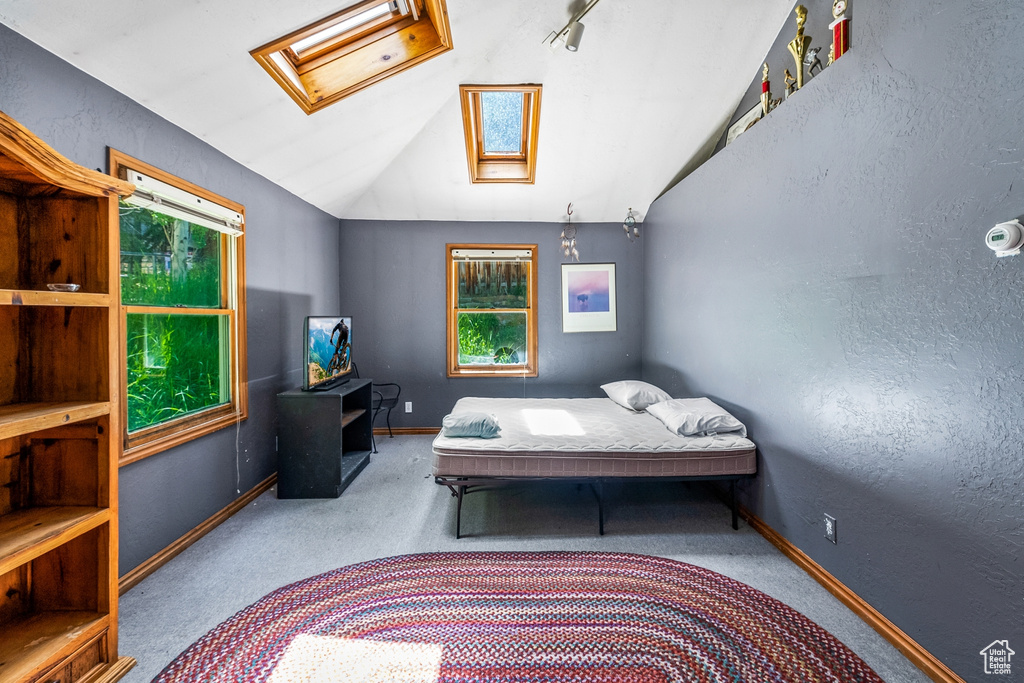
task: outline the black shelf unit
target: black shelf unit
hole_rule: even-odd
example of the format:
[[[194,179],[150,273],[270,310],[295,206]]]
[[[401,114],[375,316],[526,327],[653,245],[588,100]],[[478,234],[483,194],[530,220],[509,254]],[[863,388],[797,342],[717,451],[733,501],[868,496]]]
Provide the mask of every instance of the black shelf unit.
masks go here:
[[[353,379],[337,387],[322,391],[291,390],[277,395],[279,421],[277,497],[284,499],[307,498],[337,498],[371,459],[372,442],[371,379]]]

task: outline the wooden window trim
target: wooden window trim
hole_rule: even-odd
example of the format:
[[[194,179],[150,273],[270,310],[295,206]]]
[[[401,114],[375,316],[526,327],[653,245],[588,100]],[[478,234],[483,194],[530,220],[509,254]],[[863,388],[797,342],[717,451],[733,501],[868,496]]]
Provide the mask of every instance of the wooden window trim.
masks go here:
[[[536,244],[446,244],[446,279],[447,377],[538,377],[537,288],[537,266],[538,250]],[[462,309],[457,308],[457,295],[458,279],[455,272],[455,260],[452,255],[453,251],[462,249],[507,250],[531,250],[529,285],[530,290],[527,310],[527,360],[526,364],[461,367],[458,362],[458,331],[457,326],[458,314]],[[524,309],[471,309],[475,311],[485,311],[489,313],[520,312]]]
[[[533,184],[535,179],[538,144],[542,86],[538,84],[520,85],[459,85],[468,165],[471,183],[522,183]],[[489,91],[510,92],[520,92],[524,94],[524,104],[521,155],[506,155],[486,154],[484,150],[482,116],[480,102],[480,93]]]
[[[290,46],[296,42],[380,4],[383,0],[364,0],[358,4],[319,20],[253,50],[249,53],[308,115],[359,91],[450,50],[453,46],[445,0],[409,0],[417,6],[418,19],[396,14],[381,17],[328,40],[299,57]]]
[[[121,305],[121,337],[119,341],[120,392],[124,400],[120,401],[123,449],[119,462],[123,466],[198,438],[248,418],[248,394],[244,224],[243,235],[234,239],[235,308],[183,308],[139,305]],[[168,422],[128,434],[126,373],[127,357],[127,317],[128,313],[227,315],[231,318],[229,344],[234,356],[231,363],[231,402],[196,412]],[[166,172],[152,165],[111,148],[109,152],[109,173],[118,178],[122,167],[128,167],[245,215],[245,206]],[[232,268],[228,238],[221,237],[222,268],[228,273]],[[230,298],[230,277],[221,277],[222,304]],[[114,231],[119,242],[111,249],[120,259],[120,228]],[[120,302],[120,283],[111,294]]]
[[[388,13],[324,41],[307,49],[304,54],[297,53],[291,46],[295,41],[282,51],[295,66],[299,67],[329,52],[388,28],[407,17],[395,12]],[[351,8],[342,11],[334,15],[329,19],[319,23],[317,31],[308,32],[310,35],[355,16],[372,7],[382,4],[384,0],[366,0]]]
[[[531,120],[532,108],[532,96],[523,96],[523,107],[522,120],[524,124],[521,131],[520,148],[520,154],[503,154],[486,152],[484,141],[481,91],[471,91],[470,95],[473,115],[476,140],[476,149],[478,153],[478,162],[507,161],[523,163],[528,161],[528,151],[530,143],[530,132],[531,126],[527,123]]]

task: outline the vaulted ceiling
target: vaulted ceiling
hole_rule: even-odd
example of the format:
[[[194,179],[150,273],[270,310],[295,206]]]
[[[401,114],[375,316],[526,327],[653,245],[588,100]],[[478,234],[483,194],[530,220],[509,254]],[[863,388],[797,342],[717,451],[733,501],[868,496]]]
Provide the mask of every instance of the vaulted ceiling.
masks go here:
[[[572,201],[575,221],[620,221],[631,206],[640,217],[680,172],[706,153],[707,142],[717,140],[792,8],[793,0],[603,0],[582,20],[586,27],[578,53],[547,47],[544,37],[563,26],[583,2],[575,0],[446,0],[455,49],[307,116],[248,54],[252,49],[350,5],[355,0],[310,0],[300,3],[259,0],[0,0],[0,22],[212,145],[239,162],[338,218],[411,220],[559,221]],[[543,83],[536,184],[473,184],[469,183],[458,86],[464,84]]]

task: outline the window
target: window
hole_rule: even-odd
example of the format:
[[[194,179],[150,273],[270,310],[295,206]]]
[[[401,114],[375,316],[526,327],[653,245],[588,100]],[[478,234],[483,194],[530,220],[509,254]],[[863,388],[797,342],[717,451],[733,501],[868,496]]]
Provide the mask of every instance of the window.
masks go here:
[[[448,376],[537,376],[536,245],[449,245],[447,249],[448,357]]]
[[[533,183],[535,176],[541,95],[542,85],[509,86],[505,85],[480,86],[464,85],[460,89],[467,156],[472,183],[503,182]]]
[[[251,51],[252,56],[299,105],[308,115],[362,89],[453,48],[445,0],[364,0],[352,6]]]
[[[124,445],[123,463],[132,462],[246,418],[247,412],[246,352],[244,292],[244,207],[111,149],[110,172],[137,185],[136,194],[121,200],[119,214],[122,335],[121,345]]]

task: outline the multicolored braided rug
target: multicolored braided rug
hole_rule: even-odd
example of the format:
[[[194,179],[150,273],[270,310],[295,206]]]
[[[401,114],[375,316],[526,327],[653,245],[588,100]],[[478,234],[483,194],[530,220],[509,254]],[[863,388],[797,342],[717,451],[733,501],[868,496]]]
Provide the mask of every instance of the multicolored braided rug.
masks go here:
[[[292,683],[296,681],[515,682],[793,682],[881,682],[880,677],[838,640],[792,608],[748,586],[711,571],[669,559],[630,554],[570,552],[434,553],[387,558],[345,567],[283,587],[225,621],[186,650],[155,679],[162,683],[175,681]]]

